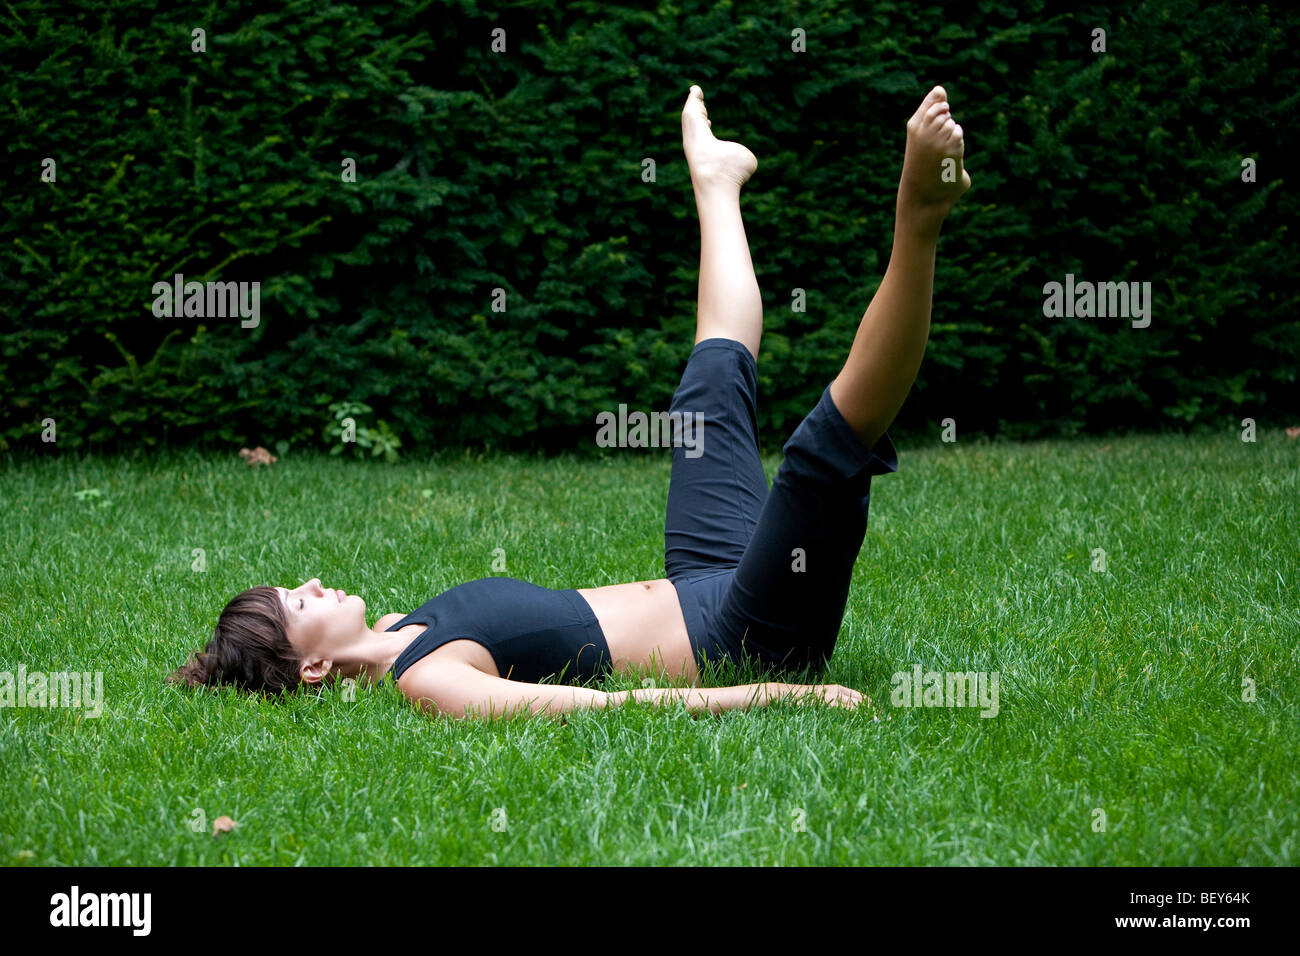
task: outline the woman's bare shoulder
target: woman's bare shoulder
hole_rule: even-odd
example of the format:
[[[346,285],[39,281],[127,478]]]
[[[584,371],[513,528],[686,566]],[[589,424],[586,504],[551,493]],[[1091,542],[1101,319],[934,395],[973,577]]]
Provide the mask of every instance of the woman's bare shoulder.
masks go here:
[[[372,629],[376,631],[384,631],[399,621],[407,615],[397,612],[393,612],[380,617]]]

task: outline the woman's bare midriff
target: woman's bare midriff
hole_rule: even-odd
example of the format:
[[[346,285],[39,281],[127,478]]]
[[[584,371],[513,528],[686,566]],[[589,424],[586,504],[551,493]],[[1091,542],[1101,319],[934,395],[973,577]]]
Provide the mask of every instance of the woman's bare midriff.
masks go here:
[[[593,611],[607,641],[614,669],[622,674],[639,666],[645,676],[679,678],[694,684],[699,674],[676,589],[668,579],[576,589]],[[486,647],[471,639],[449,641],[427,656],[464,661],[493,676],[500,676],[493,657]],[[403,628],[400,633],[415,638],[426,629],[426,624],[416,623]],[[380,631],[400,619],[401,615],[391,614],[376,622],[375,629]]]
[[[698,667],[694,657],[676,588],[668,578],[576,590],[592,608],[607,641],[615,670],[625,672],[639,666],[645,676],[681,678],[693,683],[698,677]]]

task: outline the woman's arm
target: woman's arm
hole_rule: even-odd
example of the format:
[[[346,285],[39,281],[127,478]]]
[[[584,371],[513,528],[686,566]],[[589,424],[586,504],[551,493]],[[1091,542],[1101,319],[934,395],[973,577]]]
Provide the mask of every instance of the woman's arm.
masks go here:
[[[582,709],[605,709],[634,701],[660,704],[683,700],[691,712],[709,712],[767,706],[771,701],[788,696],[801,703],[821,699],[832,705],[853,708],[865,699],[859,692],[839,685],[798,685],[770,682],[718,688],[651,688],[609,693],[589,688],[564,685],[545,685],[501,679],[464,662],[445,662],[426,659],[410,667],[398,682],[399,689],[428,712],[460,717],[499,717],[526,711],[536,715],[556,715]]]

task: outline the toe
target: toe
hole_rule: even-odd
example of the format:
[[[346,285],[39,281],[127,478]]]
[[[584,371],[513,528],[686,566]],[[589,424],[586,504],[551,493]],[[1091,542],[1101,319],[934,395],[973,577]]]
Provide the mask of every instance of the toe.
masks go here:
[[[919,109],[923,112],[930,108],[935,103],[947,101],[947,94],[943,87],[935,85],[923,100]]]
[[[949,104],[945,101],[933,102],[923,115],[923,124],[928,125],[944,122],[945,118],[951,119]]]
[[[940,142],[940,147],[943,153],[960,158],[964,158],[964,137],[960,125],[954,123],[949,127],[945,127],[941,134],[943,138]]]
[[[911,124],[923,125],[926,121],[930,110],[934,108],[941,101],[938,95],[941,91],[941,88],[936,86],[923,98],[909,122]]]
[[[702,112],[707,113],[704,104],[704,99],[702,89],[697,85],[692,85],[688,94],[687,106],[698,109]]]

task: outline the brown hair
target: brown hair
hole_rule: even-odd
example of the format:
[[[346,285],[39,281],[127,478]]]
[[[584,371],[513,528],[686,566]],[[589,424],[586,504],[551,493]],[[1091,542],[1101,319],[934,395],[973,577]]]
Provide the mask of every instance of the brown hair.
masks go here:
[[[232,598],[221,612],[212,637],[202,651],[198,651],[167,679],[172,683],[182,683],[191,687],[216,686],[227,683],[249,691],[279,692],[298,689],[301,679],[299,669],[301,658],[286,635],[287,616],[276,589],[269,586],[257,586],[244,591]]]

